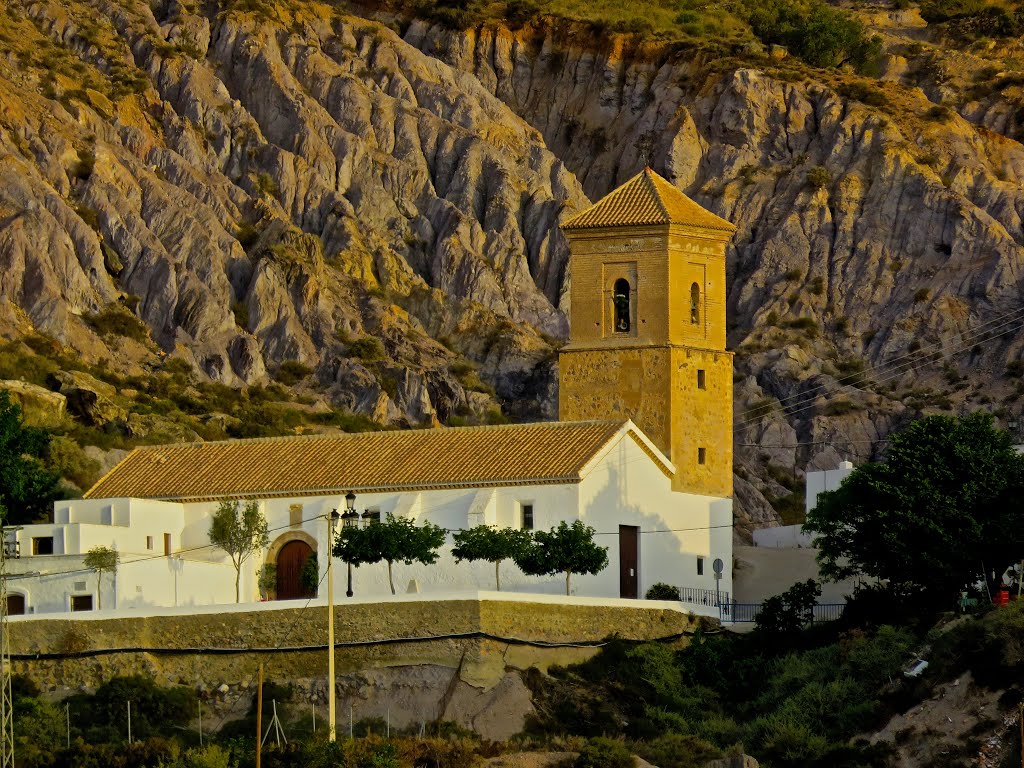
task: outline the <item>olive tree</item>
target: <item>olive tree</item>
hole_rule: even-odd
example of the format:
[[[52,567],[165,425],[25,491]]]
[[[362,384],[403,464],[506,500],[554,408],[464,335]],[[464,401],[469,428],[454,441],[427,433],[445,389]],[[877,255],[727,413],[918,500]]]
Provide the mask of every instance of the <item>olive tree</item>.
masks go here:
[[[89,549],[84,558],[84,566],[89,569],[95,571],[97,575],[97,609],[102,609],[102,577],[105,572],[111,572],[116,579],[116,572],[119,561],[119,553],[114,549],[102,545]]]
[[[532,543],[516,560],[517,565],[528,575],[553,575],[559,573],[565,573],[566,595],[571,593],[571,574],[597,574],[608,565],[607,547],[601,547],[594,542],[595,529],[576,519],[570,526],[564,520],[548,531],[535,531]]]
[[[531,543],[532,538],[529,531],[511,528],[496,528],[486,525],[481,525],[459,531],[454,534],[454,545],[452,553],[458,563],[464,560],[472,562],[480,560],[493,563],[495,570],[496,590],[501,591],[500,568],[501,562],[507,559],[515,559],[522,556]]]
[[[247,500],[243,506],[236,500],[225,500],[220,503],[212,518],[208,536],[212,544],[225,551],[229,556],[236,571],[235,587],[236,595],[236,603],[240,602],[239,582],[242,565],[250,555],[263,549],[269,544],[268,524],[256,500]]]

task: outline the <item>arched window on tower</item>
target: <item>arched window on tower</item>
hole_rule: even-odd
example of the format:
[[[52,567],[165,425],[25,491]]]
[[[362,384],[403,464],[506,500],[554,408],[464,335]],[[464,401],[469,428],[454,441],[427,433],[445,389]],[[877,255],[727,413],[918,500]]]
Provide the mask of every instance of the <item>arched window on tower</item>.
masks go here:
[[[613,289],[614,323],[614,331],[617,333],[628,333],[631,327],[630,286],[628,280],[619,278],[615,283]]]
[[[691,301],[691,324],[699,324],[700,320],[700,287],[695,281],[691,287],[690,295]]]

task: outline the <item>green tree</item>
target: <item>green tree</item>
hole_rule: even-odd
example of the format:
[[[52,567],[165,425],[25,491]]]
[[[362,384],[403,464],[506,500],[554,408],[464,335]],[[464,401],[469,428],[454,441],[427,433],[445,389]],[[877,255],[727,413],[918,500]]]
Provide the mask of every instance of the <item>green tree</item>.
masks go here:
[[[105,572],[113,573],[116,580],[116,572],[119,561],[119,553],[114,549],[102,545],[89,549],[84,558],[84,566],[96,572],[97,576],[97,609],[101,609],[102,577]]]
[[[532,545],[525,550],[515,562],[528,575],[552,575],[565,572],[566,594],[570,594],[572,574],[595,574],[603,570],[608,564],[607,547],[598,546],[593,539],[596,530],[576,519],[570,527],[564,520],[549,531],[538,531],[534,533]]]
[[[334,556],[351,565],[370,564],[386,561],[389,583],[392,594],[396,593],[393,578],[393,566],[396,561],[409,565],[416,561],[428,566],[438,560],[438,550],[444,542],[448,530],[427,521],[418,526],[411,518],[397,517],[388,512],[385,521],[370,524],[362,528],[342,528],[337,535],[333,551]]]
[[[255,500],[249,500],[242,506],[238,500],[225,500],[220,503],[212,519],[208,535],[211,543],[225,551],[229,556],[236,570],[236,603],[240,602],[239,584],[242,565],[250,555],[266,547],[269,543],[268,524]]]
[[[976,413],[962,418],[931,416],[914,422],[891,438],[885,462],[865,464],[848,476],[839,489],[821,494],[815,507],[809,514],[803,530],[819,534],[816,545],[823,577],[837,580],[860,574],[886,581],[893,593],[931,595],[935,604],[946,603],[967,583],[975,580],[983,569],[1000,574],[1024,553],[1024,526],[1019,525],[1019,500],[1024,489],[1024,458],[1014,450],[1010,434],[995,428],[989,414]]]
[[[530,545],[532,537],[528,530],[509,528],[496,528],[486,525],[481,525],[471,528],[454,533],[454,545],[452,553],[458,563],[464,560],[472,562],[480,560],[493,563],[495,569],[496,589],[501,591],[500,565],[503,560],[520,558]]]
[[[10,401],[9,393],[0,390],[0,501],[10,512],[5,524],[16,525],[27,524],[47,518],[52,510],[52,502],[62,496],[59,487],[59,475],[46,470],[43,462],[48,455],[51,437],[49,431],[24,425],[21,407]]]
[[[779,636],[787,636],[800,631],[813,622],[815,605],[821,594],[821,587],[812,578],[802,582],[796,583],[783,593],[771,597],[765,600],[756,618],[756,629]]]

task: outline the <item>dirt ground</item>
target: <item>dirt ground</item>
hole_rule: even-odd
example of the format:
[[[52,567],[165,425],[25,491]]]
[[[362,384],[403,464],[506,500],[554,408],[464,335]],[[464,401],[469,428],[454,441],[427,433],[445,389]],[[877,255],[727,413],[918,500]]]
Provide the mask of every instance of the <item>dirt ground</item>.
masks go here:
[[[1002,762],[1006,738],[1013,728],[1019,727],[1016,711],[1002,710],[997,703],[1003,691],[989,691],[975,685],[969,672],[939,687],[932,698],[893,718],[886,727],[868,739],[873,743],[888,742],[896,746],[897,756],[892,765],[896,768],[929,768],[933,766],[971,765],[981,768],[997,768]]]

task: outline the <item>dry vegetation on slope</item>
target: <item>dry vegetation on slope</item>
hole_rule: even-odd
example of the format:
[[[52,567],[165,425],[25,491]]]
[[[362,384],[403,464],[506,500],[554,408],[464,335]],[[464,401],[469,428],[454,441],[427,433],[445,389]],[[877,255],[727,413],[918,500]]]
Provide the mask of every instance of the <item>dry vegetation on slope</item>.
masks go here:
[[[1024,55],[1013,33],[1017,8],[935,2],[922,8],[872,5],[842,10],[819,3],[677,3],[461,2],[352,6],[259,0],[198,4],[128,0],[11,0],[0,15],[0,314],[8,344],[3,375],[57,388],[53,367],[77,366],[119,388],[107,422],[83,414],[67,429],[77,440],[107,446],[138,440],[276,432],[368,424],[456,423],[553,415],[556,350],[565,330],[566,249],[556,223],[650,163],[698,201],[740,226],[729,256],[731,345],[737,352],[737,507],[743,519],[767,522],[797,509],[799,467],[878,455],[891,428],[921,410],[1016,409],[1022,366],[1018,325],[994,325],[995,339],[975,331],[1019,307],[1024,164],[1020,139]],[[822,28],[840,32],[831,46],[809,47]],[[911,360],[893,376],[871,368]],[[177,381],[165,394],[146,383]],[[279,415],[255,414],[254,400]]]

